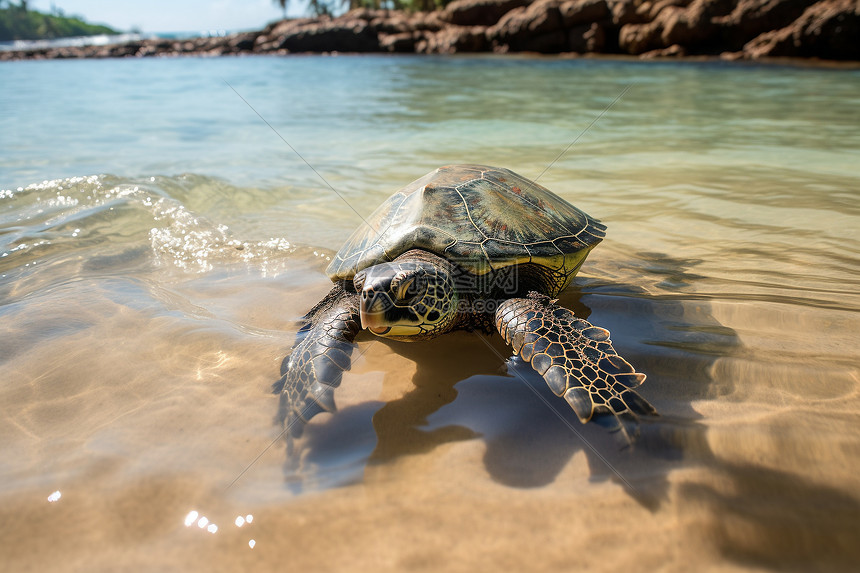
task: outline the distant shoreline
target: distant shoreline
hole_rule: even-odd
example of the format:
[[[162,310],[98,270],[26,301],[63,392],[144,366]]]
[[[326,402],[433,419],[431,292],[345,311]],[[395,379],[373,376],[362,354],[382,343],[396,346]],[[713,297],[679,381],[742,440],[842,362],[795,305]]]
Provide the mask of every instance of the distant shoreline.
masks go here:
[[[116,35],[121,33],[107,25],[90,23],[77,16],[67,15],[59,8],[52,7],[52,11],[48,13],[28,8],[27,3],[23,1],[16,5],[8,1],[3,3],[4,7],[0,8],[0,42],[51,40],[73,37],[83,37],[101,35]]]
[[[261,54],[332,53],[410,53],[433,54],[474,53],[525,53],[628,57],[643,59],[684,59],[801,62],[822,65],[860,63],[860,6],[852,0],[827,0],[800,2],[789,0],[664,0],[656,2],[638,0],[456,0],[440,11],[412,13],[382,10],[357,9],[337,18],[324,17],[282,20],[257,31],[188,39],[142,38],[116,43],[0,50],[0,60],[16,60],[176,56],[187,55],[210,56]]]

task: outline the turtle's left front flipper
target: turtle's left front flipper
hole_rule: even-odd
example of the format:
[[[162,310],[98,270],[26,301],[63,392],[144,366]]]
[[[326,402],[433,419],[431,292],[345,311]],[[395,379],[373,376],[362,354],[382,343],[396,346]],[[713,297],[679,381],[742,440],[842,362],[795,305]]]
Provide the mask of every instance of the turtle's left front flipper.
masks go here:
[[[499,332],[521,358],[526,361],[541,375],[555,394],[566,399],[582,423],[586,423],[596,414],[612,414],[629,441],[638,436],[638,415],[657,415],[656,409],[634,390],[645,380],[645,375],[636,372],[630,364],[616,353],[609,339],[609,332],[575,316],[572,311],[557,305],[544,295],[531,292],[528,298],[519,298],[502,301],[495,314],[495,323]]]
[[[304,318],[304,324],[297,333],[296,342],[289,356],[284,359],[281,369],[282,377],[273,387],[281,396],[279,415],[281,421],[293,437],[300,436],[305,425],[314,416],[322,411],[335,412],[334,389],[340,385],[343,372],[351,367],[351,354],[354,347],[353,340],[361,329],[357,294],[348,292],[339,283]]]

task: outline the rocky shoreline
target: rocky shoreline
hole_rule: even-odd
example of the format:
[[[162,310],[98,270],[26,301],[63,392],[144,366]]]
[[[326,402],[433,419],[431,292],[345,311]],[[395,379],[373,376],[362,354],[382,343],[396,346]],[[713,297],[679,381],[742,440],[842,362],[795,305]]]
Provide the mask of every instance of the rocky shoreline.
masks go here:
[[[263,30],[219,37],[182,40],[148,39],[113,45],[63,47],[23,50],[0,51],[0,60],[169,56],[314,53],[408,53],[517,52],[597,54],[616,54],[650,58],[692,56],[717,56],[725,59],[814,58],[829,60],[860,60],[860,0],[456,0],[440,11],[411,13],[383,10],[357,9],[336,18],[325,17],[285,20],[271,24]]]

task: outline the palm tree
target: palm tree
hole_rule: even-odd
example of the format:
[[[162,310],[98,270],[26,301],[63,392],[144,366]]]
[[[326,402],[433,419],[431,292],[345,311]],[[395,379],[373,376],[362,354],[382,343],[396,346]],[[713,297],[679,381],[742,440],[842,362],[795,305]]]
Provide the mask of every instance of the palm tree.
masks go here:
[[[421,11],[430,11],[441,8],[448,4],[451,0],[308,0],[310,11],[317,15],[332,15],[338,3],[349,10],[362,7],[374,8],[378,9],[383,7],[400,10]],[[275,0],[282,10],[285,18],[287,17],[287,10],[288,0]]]
[[[309,8],[316,16],[327,15],[332,15],[334,2],[328,2],[325,0],[309,0]],[[288,0],[275,0],[282,10],[285,19],[287,16],[287,8]],[[344,0],[344,4],[346,4],[351,8],[361,4],[360,0]]]

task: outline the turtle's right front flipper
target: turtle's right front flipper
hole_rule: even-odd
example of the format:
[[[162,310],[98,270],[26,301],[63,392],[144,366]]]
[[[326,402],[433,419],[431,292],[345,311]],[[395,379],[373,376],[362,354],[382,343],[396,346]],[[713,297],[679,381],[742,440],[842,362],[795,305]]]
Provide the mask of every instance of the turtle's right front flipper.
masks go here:
[[[614,428],[622,431],[630,443],[638,435],[638,415],[657,415],[656,409],[633,389],[642,384],[646,375],[637,372],[628,362],[616,353],[609,339],[609,332],[575,316],[572,311],[557,305],[546,296],[531,292],[528,298],[516,298],[503,301],[496,310],[495,320],[498,331],[520,357],[529,363],[544,379],[554,393],[568,402],[582,423],[586,423],[596,414],[611,414],[615,421]]]
[[[279,418],[293,437],[299,437],[306,423],[319,412],[335,412],[334,389],[340,385],[343,372],[351,367],[351,355],[354,345],[353,340],[361,329],[357,294],[346,291],[339,283],[304,318],[305,323],[298,332],[296,342],[289,356],[284,359],[281,368],[282,377],[274,386],[275,391],[280,393]]]

